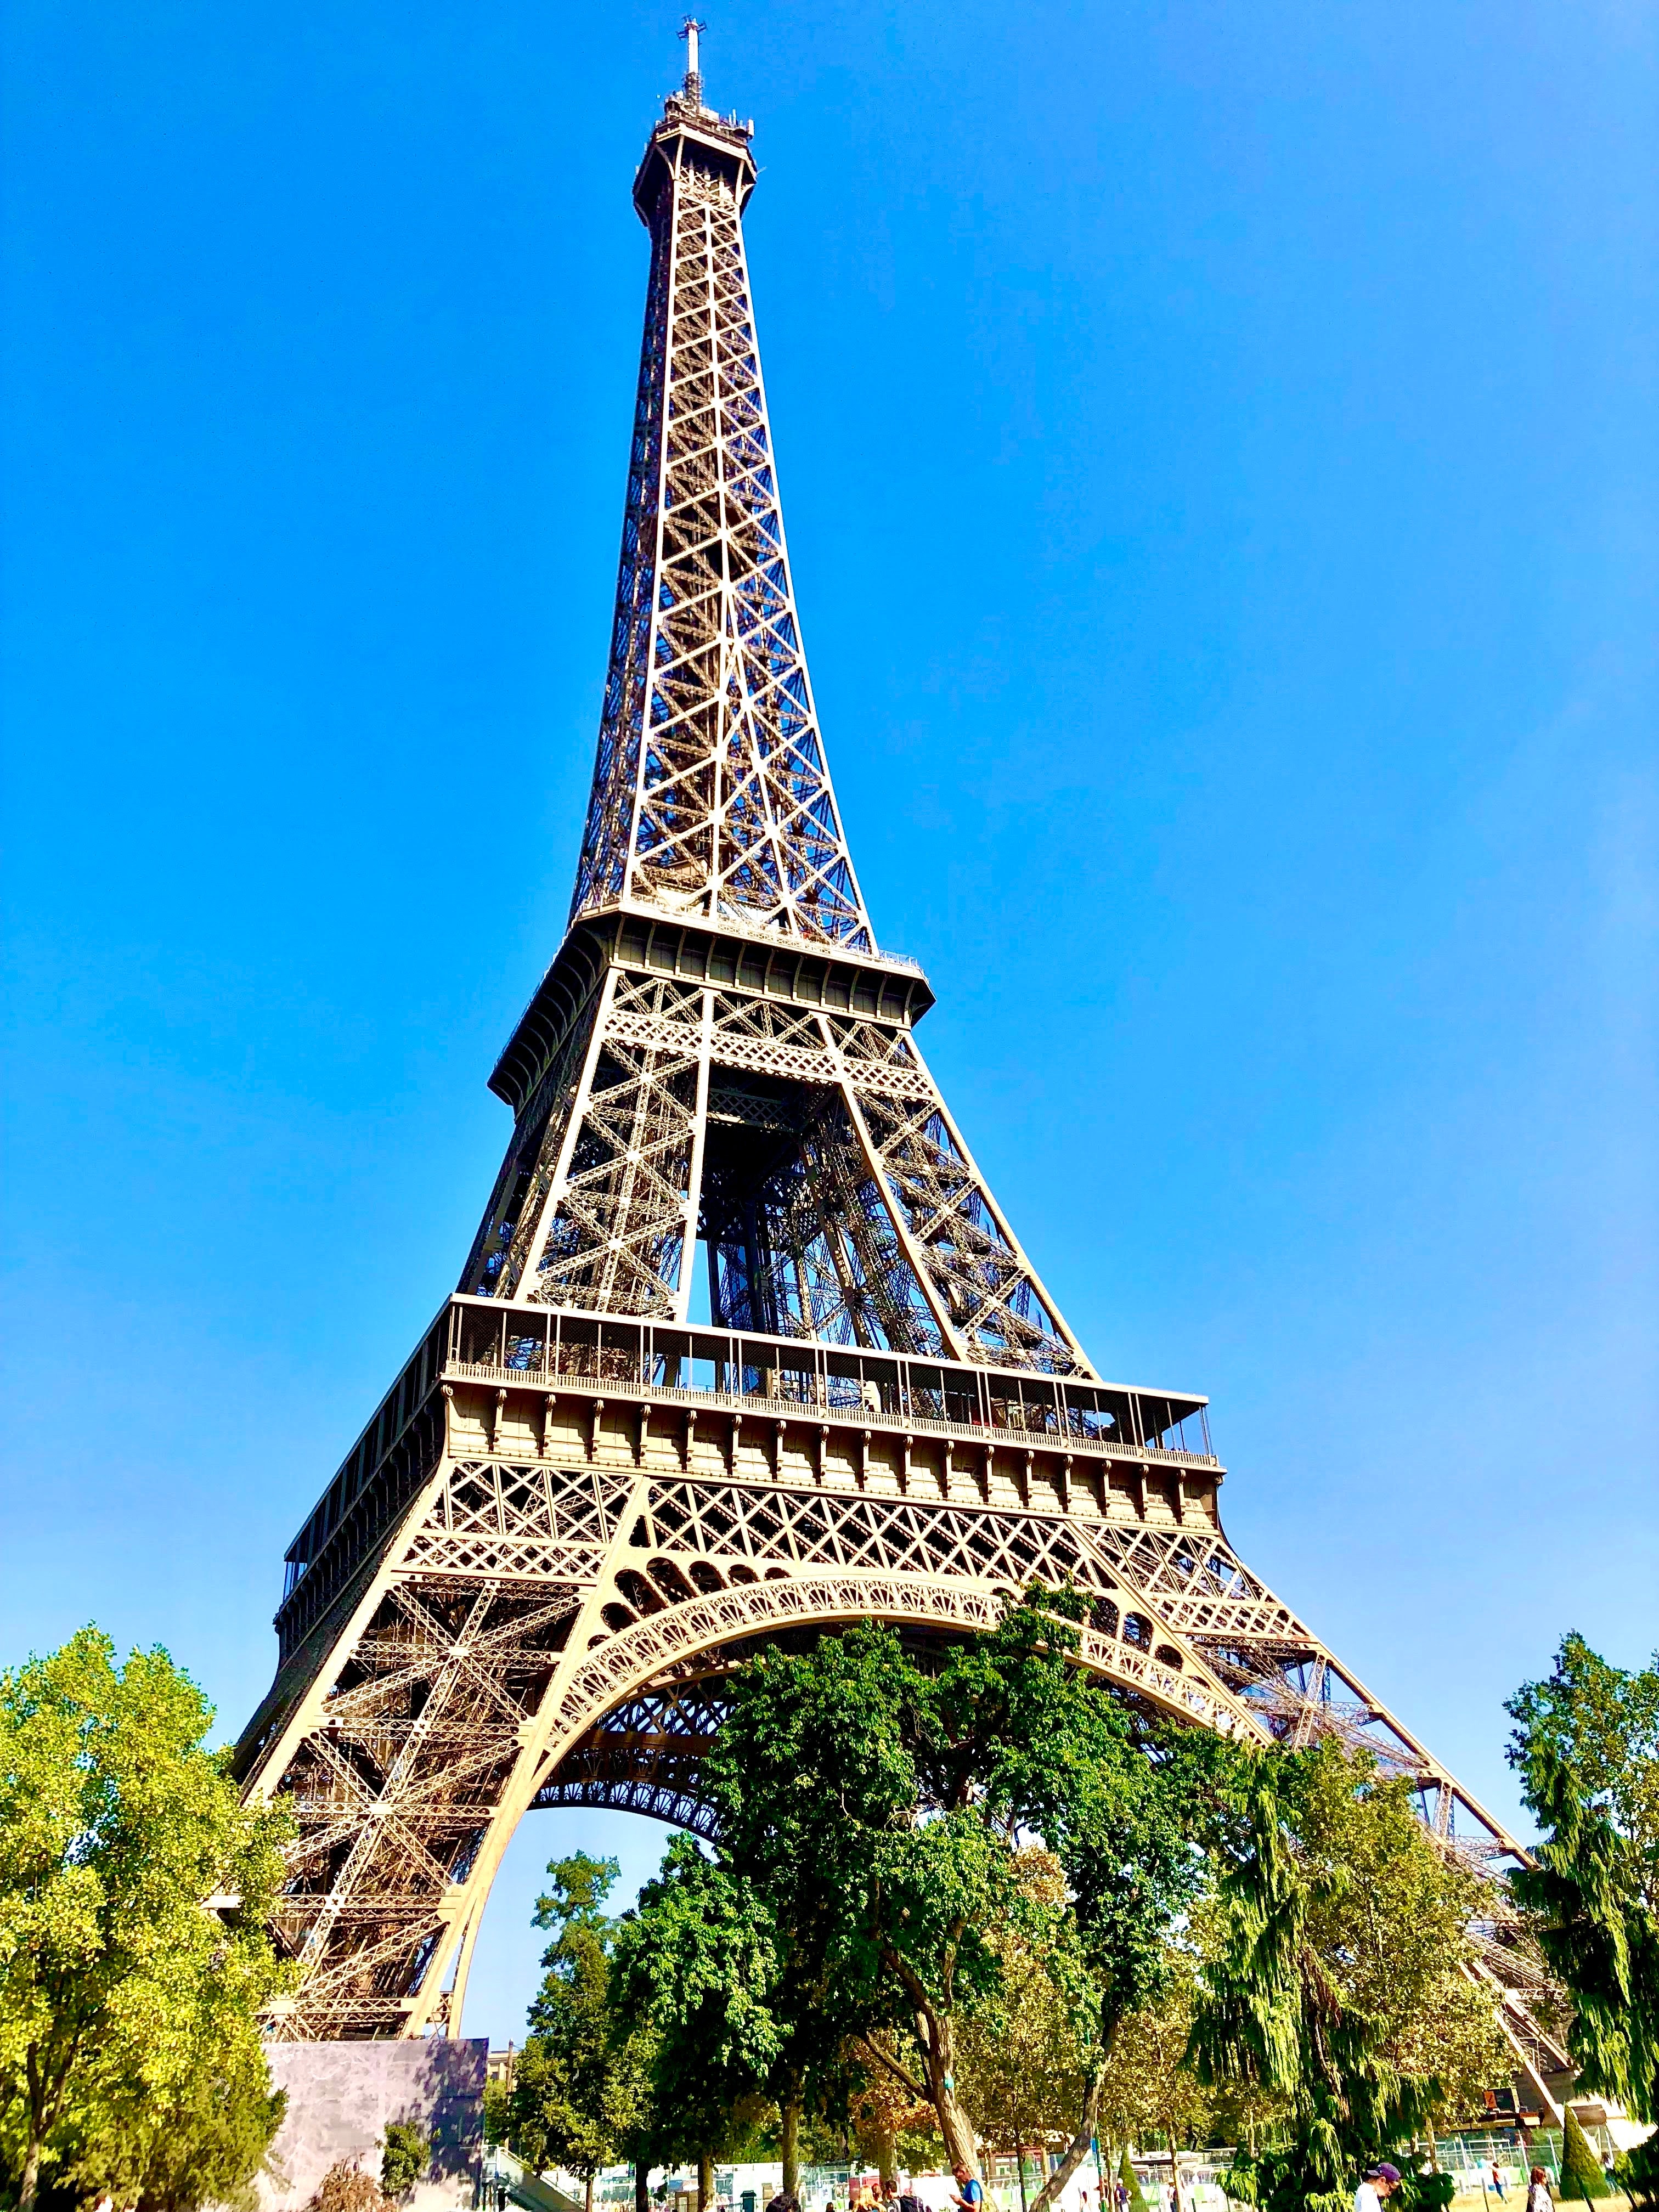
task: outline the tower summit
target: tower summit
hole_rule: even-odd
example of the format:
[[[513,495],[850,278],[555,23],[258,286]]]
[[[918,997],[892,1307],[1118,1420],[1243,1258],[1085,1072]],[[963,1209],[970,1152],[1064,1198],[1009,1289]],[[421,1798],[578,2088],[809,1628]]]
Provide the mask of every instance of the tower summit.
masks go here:
[[[683,92],[684,101],[694,108],[700,108],[702,104],[702,82],[699,64],[699,36],[707,25],[688,14],[682,23],[681,36],[687,41],[687,64]]]
[[[744,246],[742,216],[756,183],[749,125],[701,105],[695,21],[688,20],[689,73],[648,139],[633,189],[652,252],[608,675],[568,936],[491,1077],[519,1125],[460,1288],[473,1297],[685,1322],[702,1241],[711,1314],[720,1323],[784,1336],[1086,1377],[1093,1372],[992,1197],[917,1050],[912,1030],[933,997],[915,963],[881,954],[858,884],[824,755],[791,577]]]
[[[1413,1778],[1438,1835],[1477,1856],[1514,1849],[1502,1831],[1230,1550],[1202,1397],[1104,1380],[1065,1322],[994,1199],[922,1057],[915,1034],[933,997],[918,966],[878,946],[830,782],[790,574],[742,226],[756,180],[750,125],[704,106],[696,21],[687,21],[687,76],[650,134],[633,186],[651,253],[610,661],[568,933],[489,1077],[514,1127],[462,1277],[288,1551],[276,1679],[235,1754],[248,1790],[289,1796],[297,1828],[277,1926],[301,1972],[272,2032],[291,2039],[407,2035],[459,2028],[468,1966],[496,1866],[530,1807],[611,1804],[706,1829],[699,1761],[720,1722],[726,1671],[757,1638],[879,1617],[925,1642],[993,1626],[1008,1589],[1068,1579],[1093,1601],[1079,1656],[1121,1692],[1190,1722],[1269,1743],[1334,1730]],[[690,1318],[700,1272],[710,1320]]]

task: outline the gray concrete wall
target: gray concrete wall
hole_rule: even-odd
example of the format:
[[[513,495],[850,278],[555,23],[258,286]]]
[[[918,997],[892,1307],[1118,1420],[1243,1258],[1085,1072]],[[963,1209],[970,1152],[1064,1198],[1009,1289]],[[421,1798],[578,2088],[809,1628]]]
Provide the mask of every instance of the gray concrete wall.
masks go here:
[[[288,2092],[288,2108],[259,2190],[264,2212],[297,2212],[308,2203],[330,2166],[344,2160],[379,2179],[386,2125],[390,2121],[411,2121],[434,2141],[429,2169],[408,2200],[412,2212],[442,2212],[473,2203],[483,2148],[483,2104],[488,2045],[485,2040],[428,2039],[268,2045],[265,2049],[273,2085]]]

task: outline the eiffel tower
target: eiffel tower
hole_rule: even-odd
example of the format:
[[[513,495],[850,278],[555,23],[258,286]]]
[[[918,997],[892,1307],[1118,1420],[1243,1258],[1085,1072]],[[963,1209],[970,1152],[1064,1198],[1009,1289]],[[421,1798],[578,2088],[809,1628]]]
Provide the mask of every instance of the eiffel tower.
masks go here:
[[[698,1760],[720,1723],[724,1673],[760,1644],[873,1615],[922,1641],[985,1629],[1012,1590],[1068,1577],[1093,1600],[1080,1659],[1131,1698],[1253,1741],[1298,1745],[1332,1731],[1411,1778],[1435,1836],[1484,1865],[1520,1847],[1229,1547],[1203,1397],[1103,1378],[1066,1322],[988,1186],[916,1044],[933,994],[917,963],[878,946],[832,790],[791,583],[744,241],[753,125],[705,106],[691,23],[688,72],[649,137],[633,189],[652,248],[612,639],[592,792],[567,934],[489,1078],[515,1127],[465,1273],[288,1551],[276,1679],[235,1754],[247,1790],[287,1795],[298,1824],[278,1929],[301,1973],[270,2033],[289,2040],[459,2033],[469,1966],[495,1869],[523,1814],[562,1804],[619,1807],[707,1832]],[[1494,1923],[1484,1958],[1524,2082],[1546,2099],[1567,2057],[1528,2016],[1527,1971]],[[700,1242],[710,1321],[690,1318]]]

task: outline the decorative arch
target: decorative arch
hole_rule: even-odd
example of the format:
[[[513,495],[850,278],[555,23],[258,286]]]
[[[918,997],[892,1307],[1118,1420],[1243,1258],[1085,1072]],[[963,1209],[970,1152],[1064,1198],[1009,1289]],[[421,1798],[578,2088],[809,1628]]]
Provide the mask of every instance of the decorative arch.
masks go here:
[[[522,1815],[535,1804],[606,1803],[707,1830],[696,1787],[699,1750],[718,1722],[718,1677],[732,1660],[765,1642],[872,1617],[920,1632],[973,1633],[994,1626],[1006,1596],[1034,1582],[1079,1587],[1091,1601],[1078,1657],[1104,1680],[1190,1723],[1282,1741],[1334,1724],[1439,1790],[1437,1830],[1449,1834],[1454,1787],[1345,1675],[1293,1615],[1237,1562],[1218,1528],[1036,1509],[926,1487],[773,1474],[738,1454],[660,1437],[639,1424],[628,1458],[591,1452],[586,1462],[441,1455],[386,1544],[299,1640],[244,1743],[247,1787],[292,1803],[296,1831],[277,1931],[300,1966],[300,1991],[271,2018],[271,2033],[292,2040],[446,2032],[458,2028],[469,1965],[496,1868]]]

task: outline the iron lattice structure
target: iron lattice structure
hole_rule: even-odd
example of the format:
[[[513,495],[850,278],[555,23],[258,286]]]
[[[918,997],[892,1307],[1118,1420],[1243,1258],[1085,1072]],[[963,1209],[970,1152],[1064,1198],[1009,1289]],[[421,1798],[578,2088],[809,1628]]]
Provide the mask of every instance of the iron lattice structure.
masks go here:
[[[652,255],[612,646],[591,801],[568,935],[491,1076],[515,1128],[463,1278],[289,1550],[276,1680],[237,1750],[247,1789],[289,1795],[299,1827],[279,1928],[302,1973],[272,2032],[301,2039],[455,2030],[491,1879],[520,1816],[533,1806],[611,1804],[706,1830],[699,1759],[719,1723],[725,1672],[758,1644],[873,1615],[922,1640],[973,1633],[1031,1579],[1072,1580],[1093,1595],[1082,1660],[1127,1694],[1199,1725],[1288,1744],[1334,1730],[1413,1778],[1433,1832],[1482,1863],[1517,1852],[1513,1840],[1231,1550],[1202,1398],[1106,1382],[1091,1365],[994,1200],[916,1047],[915,1027],[933,1000],[917,966],[878,950],[852,866],[812,702],[785,545],[741,224],[755,179],[749,127],[704,107],[694,68],[651,137],[634,186]],[[1523,2069],[1540,2094],[1567,2062],[1528,2015],[1528,1969],[1495,1920],[1485,1955]],[[696,1244],[702,1244],[712,1321],[690,1321]]]

